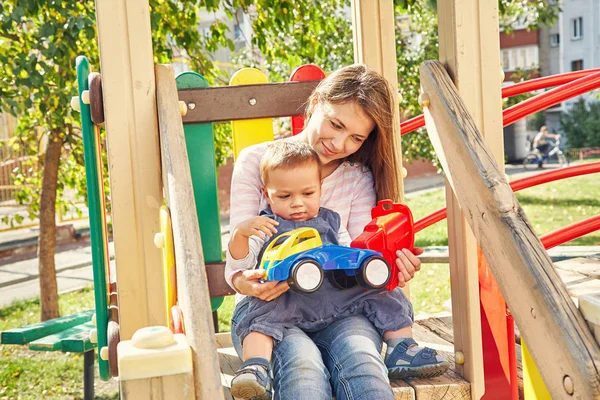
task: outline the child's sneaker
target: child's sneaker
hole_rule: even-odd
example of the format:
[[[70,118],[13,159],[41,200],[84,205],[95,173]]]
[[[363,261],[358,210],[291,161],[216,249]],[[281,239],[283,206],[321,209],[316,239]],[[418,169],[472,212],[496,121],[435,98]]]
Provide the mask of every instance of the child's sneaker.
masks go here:
[[[448,361],[446,360],[434,350],[426,347],[421,347],[411,338],[402,338],[399,340],[393,340],[389,341],[385,359],[385,364],[388,370],[388,376],[393,379],[416,378],[428,378],[440,375],[447,371],[450,365]]]
[[[255,357],[245,361],[235,375],[231,383],[231,393],[233,397],[241,399],[264,400],[270,400],[272,397],[272,389],[270,365],[267,359],[260,357]]]

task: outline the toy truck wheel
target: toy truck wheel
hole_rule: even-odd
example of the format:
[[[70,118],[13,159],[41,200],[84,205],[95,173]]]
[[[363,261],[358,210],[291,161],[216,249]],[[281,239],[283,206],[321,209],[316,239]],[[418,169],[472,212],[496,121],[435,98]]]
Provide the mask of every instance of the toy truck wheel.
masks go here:
[[[327,278],[333,287],[340,289],[347,289],[353,287],[357,285],[356,276],[348,276],[344,270],[332,270],[327,272]]]
[[[391,269],[388,263],[383,257],[373,256],[364,260],[356,274],[356,278],[360,285],[367,288],[377,289],[385,287],[391,277]]]
[[[290,276],[287,281],[291,288],[298,291],[308,293],[314,292],[321,287],[324,277],[323,270],[319,264],[312,260],[303,260],[295,264],[290,271]]]

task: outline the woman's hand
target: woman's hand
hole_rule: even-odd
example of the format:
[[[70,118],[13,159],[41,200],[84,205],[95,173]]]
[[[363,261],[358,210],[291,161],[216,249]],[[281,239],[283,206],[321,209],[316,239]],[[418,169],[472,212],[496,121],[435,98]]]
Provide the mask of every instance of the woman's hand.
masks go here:
[[[288,283],[284,281],[277,281],[261,282],[258,280],[264,277],[264,270],[260,269],[254,269],[250,270],[245,270],[234,275],[232,279],[232,282],[236,290],[241,294],[256,297],[262,300],[267,301],[274,300],[289,289]]]
[[[398,278],[398,287],[405,287],[408,282],[414,277],[415,273],[420,270],[421,266],[421,260],[415,256],[423,253],[423,248],[415,248],[414,253],[409,251],[408,249],[403,249],[396,252],[397,259],[396,260],[396,265],[399,269]]]

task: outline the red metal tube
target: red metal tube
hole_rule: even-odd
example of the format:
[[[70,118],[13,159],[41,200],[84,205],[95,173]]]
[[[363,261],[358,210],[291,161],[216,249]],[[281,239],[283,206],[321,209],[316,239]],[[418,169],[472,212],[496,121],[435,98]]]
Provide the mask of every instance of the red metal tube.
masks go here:
[[[538,78],[518,83],[508,86],[502,88],[502,97],[506,98],[533,91],[566,84],[587,76],[600,72],[600,68],[571,72]],[[425,125],[424,117],[423,114],[401,123],[401,135],[409,133]],[[506,123],[506,116],[504,126],[514,122]]]
[[[532,176],[520,179],[510,183],[512,190],[516,192],[521,190],[527,188],[550,182],[583,175],[600,172],[600,162],[595,162],[586,164],[572,166],[565,168],[549,171]],[[446,208],[442,208],[414,222],[414,230],[415,234],[420,231],[446,218]]]
[[[597,215],[574,223],[558,229],[552,232],[542,235],[540,239],[546,250],[595,231],[600,230],[600,215]]]
[[[401,123],[400,126],[401,135],[404,135],[422,127],[425,125],[424,115],[422,114],[418,116],[408,120]]]
[[[503,126],[509,125],[522,118],[568,99],[582,94],[595,89],[600,88],[600,72],[596,72],[536,96],[528,99],[518,104],[503,111]]]
[[[582,164],[545,172],[516,180],[510,183],[512,190],[516,192],[521,190],[527,188],[554,181],[584,175],[600,172],[600,162]]]
[[[532,91],[544,89],[565,84],[589,75],[600,72],[600,68],[592,69],[571,72],[538,78],[517,83],[513,85],[502,87],[502,97],[506,98]]]

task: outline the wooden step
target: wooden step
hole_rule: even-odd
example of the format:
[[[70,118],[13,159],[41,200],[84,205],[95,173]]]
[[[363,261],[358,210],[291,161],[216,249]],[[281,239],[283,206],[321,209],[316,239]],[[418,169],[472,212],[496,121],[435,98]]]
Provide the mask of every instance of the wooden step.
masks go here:
[[[454,351],[453,344],[432,331],[418,321],[413,328],[415,339],[419,344],[433,348],[444,355],[451,363],[451,370],[439,377],[427,379],[392,380],[392,386],[396,400],[422,400],[426,399],[447,400],[470,399],[470,384],[453,371],[454,367]],[[231,381],[236,371],[242,363],[232,346],[230,333],[221,333],[216,335],[217,347],[221,368],[221,378],[225,391],[225,399],[234,400],[229,391]]]

